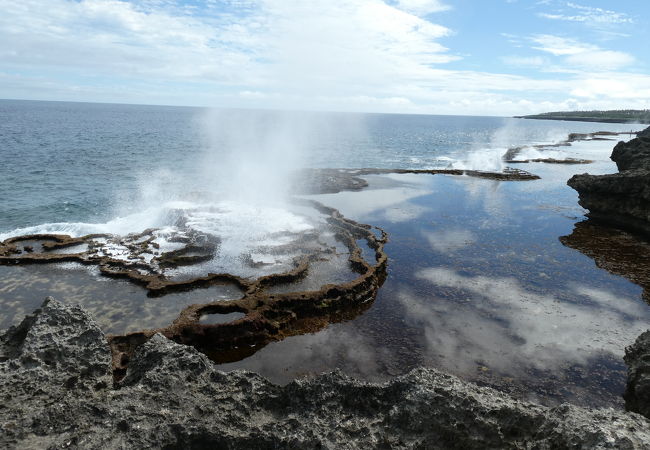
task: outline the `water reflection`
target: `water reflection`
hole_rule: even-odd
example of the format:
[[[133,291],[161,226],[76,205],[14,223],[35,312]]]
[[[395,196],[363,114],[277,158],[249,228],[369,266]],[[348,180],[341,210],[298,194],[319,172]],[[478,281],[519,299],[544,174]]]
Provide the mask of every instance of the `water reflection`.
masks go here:
[[[219,369],[228,370],[243,368],[261,373],[278,383],[286,383],[296,377],[314,375],[331,370],[335,367],[344,367],[346,372],[364,379],[385,379],[386,375],[385,361],[394,360],[390,349],[378,347],[373,339],[349,326],[335,324],[318,333],[299,336],[276,343],[272,343],[245,361],[221,365]]]
[[[593,406],[620,406],[626,370],[621,357],[624,350],[650,323],[650,308],[641,301],[641,289],[628,279],[644,287],[647,297],[650,265],[650,245],[592,227],[587,223],[573,224],[583,211],[577,204],[575,193],[564,184],[571,172],[585,167],[536,168],[532,172],[557,171],[548,179],[518,183],[505,183],[466,177],[418,175],[369,176],[370,187],[364,191],[315,196],[318,200],[341,211],[347,217],[387,229],[390,239],[386,249],[390,259],[388,277],[371,308],[344,316],[328,317],[300,328],[300,333],[255,351],[224,357],[222,361],[242,360],[220,365],[224,371],[239,368],[254,370],[277,382],[340,368],[352,376],[375,380],[401,374],[421,365],[439,368],[471,380],[548,404],[566,401]],[[51,289],[58,289],[62,298],[83,301],[93,312],[108,308],[107,317],[122,307],[120,302],[132,302],[152,320],[173,310],[175,315],[191,297],[173,296],[138,300],[137,287],[112,281],[109,289],[95,281],[74,282],[67,277],[44,272],[42,268],[5,268],[0,268],[0,290],[4,307],[13,301],[29,313],[28,295],[36,295],[35,307]],[[12,278],[13,270],[28,270],[36,277]]]
[[[431,183],[426,179],[431,176],[421,176],[410,174],[397,176],[393,174],[386,176],[368,176],[369,188],[359,192],[345,192],[312,196],[322,203],[334,207],[347,217],[354,217],[358,220],[366,220],[369,224],[378,221],[386,221],[390,223],[401,223],[414,220],[431,210],[426,206],[412,202],[414,199],[432,194]]]
[[[72,263],[56,266],[0,266],[0,309],[3,313],[0,317],[0,329],[16,324],[27,314],[39,307],[45,297],[50,295],[67,303],[83,305],[99,323],[105,333],[119,334],[141,330],[166,326],[173,321],[184,307],[196,303],[205,303],[206,298],[213,300],[239,298],[243,295],[241,291],[233,286],[216,286],[184,292],[178,292],[155,298],[148,297],[146,290],[125,280],[110,279],[100,276],[97,269]]]
[[[597,267],[604,269],[614,274],[622,276],[643,287],[643,298],[650,304],[650,243],[626,232],[586,220],[576,224],[573,232],[569,235],[560,237],[560,242],[570,248],[576,249],[588,257],[593,259]]]
[[[453,229],[449,230],[442,230],[429,232],[424,230],[423,234],[424,236],[433,250],[442,253],[451,253],[472,244],[476,242],[477,236],[469,230],[459,229]]]
[[[224,366],[227,370],[238,368],[255,370],[277,382],[286,382],[296,376],[314,374],[338,367],[353,376],[374,380],[401,374],[421,365],[435,367],[485,385],[496,387],[520,397],[552,404],[567,401],[590,406],[621,406],[626,373],[622,352],[650,322],[650,309],[641,300],[638,286],[595,267],[591,259],[562,245],[557,237],[569,233],[581,212],[573,192],[562,181],[531,189],[530,183],[503,183],[466,177],[420,176],[416,184],[411,178],[394,175],[388,180],[372,179],[368,190],[360,193],[341,193],[323,201],[340,208],[356,220],[378,225],[389,231],[389,275],[372,308],[355,320],[330,326],[318,334],[298,336],[271,345],[245,360]],[[396,221],[384,212],[390,208],[415,208],[420,212],[407,221]],[[394,189],[395,196],[385,194]]]
[[[416,277],[438,288],[450,288],[447,294],[458,301],[440,301],[434,297],[426,297],[404,290],[400,293],[399,300],[410,319],[421,324],[428,353],[436,355],[446,367],[460,373],[475,372],[477,363],[505,374],[518,376],[530,369],[555,371],[570,364],[586,364],[603,352],[622,358],[624,343],[633,341],[647,326],[646,308],[635,300],[578,284],[566,287],[575,298],[575,303],[569,303],[551,294],[544,295],[525,289],[515,278],[496,278],[485,276],[464,276],[451,269],[433,267],[418,271]]]

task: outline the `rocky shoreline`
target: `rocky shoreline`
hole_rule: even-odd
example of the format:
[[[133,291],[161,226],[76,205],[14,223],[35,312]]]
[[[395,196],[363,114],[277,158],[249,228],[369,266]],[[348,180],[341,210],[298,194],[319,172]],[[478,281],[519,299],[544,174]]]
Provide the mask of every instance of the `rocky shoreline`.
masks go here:
[[[650,145],[649,128],[639,133],[638,137],[627,142],[619,142],[614,148],[611,158],[617,165],[619,172],[614,174],[600,175],[579,174],[574,176],[566,183],[579,193],[579,202],[582,207],[589,210],[588,217],[593,220],[609,224],[650,237]]]
[[[550,407],[515,399],[506,393],[480,386],[430,368],[419,368],[384,383],[366,383],[335,372],[279,386],[252,372],[223,372],[204,354],[192,347],[199,340],[230,340],[233,325],[196,325],[200,315],[238,311],[252,316],[233,324],[244,329],[247,340],[242,347],[254,347],[291,334],[296,326],[315,330],[321,325],[309,322],[312,311],[342,314],[342,299],[351,294],[359,306],[370,305],[384,276],[387,257],[382,248],[387,235],[376,236],[369,227],[343,218],[335,209],[322,207],[347,238],[353,266],[360,276],[354,282],[317,291],[265,297],[256,290],[260,282],[244,285],[250,295],[241,301],[189,308],[173,326],[120,337],[106,336],[86,310],[49,298],[19,325],[0,334],[0,445],[4,448],[127,448],[136,447],[193,448],[570,448],[650,448],[650,330],[642,334],[626,351],[628,382],[624,397],[627,411],[587,408],[566,404]],[[575,175],[568,184],[579,190],[581,206],[589,207],[592,219],[614,218],[614,223],[635,231],[648,231],[638,221],[650,223],[649,209],[650,128],[628,143],[618,143],[612,156],[621,173],[601,176]],[[499,174],[477,171],[362,169],[323,169],[307,173],[321,193],[364,189],[363,175],[401,173],[464,175],[512,181],[527,181],[538,177],[517,169]],[[629,278],[647,289],[645,266],[631,273],[607,245],[627,248],[637,244],[602,234],[603,243],[595,254],[591,245],[595,233],[591,220],[561,242],[594,258],[598,265]],[[34,235],[4,242],[0,249],[7,263],[45,260],[30,242]],[[163,264],[186,264],[197,259],[194,247],[159,256]],[[366,238],[375,252],[375,264],[364,263],[354,238]],[[169,288],[152,274],[146,277],[121,263],[119,274]],[[60,236],[43,244],[44,250],[90,243]],[[52,257],[64,260],[72,257],[95,263],[88,255],[93,246],[83,252]],[[141,253],[148,238],[136,235],[133,245]],[[189,280],[184,284],[224,281],[213,274],[210,280]],[[587,163],[552,159],[552,163]],[[300,275],[298,269],[281,277]],[[96,260],[105,265],[110,261],[105,257]]]
[[[47,298],[40,309],[0,337],[0,388],[3,400],[0,409],[0,445],[5,448],[206,448],[489,448],[650,448],[650,422],[641,415],[608,409],[588,409],[566,404],[551,408],[517,400],[495,390],[474,385],[433,369],[421,368],[382,384],[362,383],[337,372],[278,386],[251,372],[221,373],[208,358],[191,347],[178,344],[158,334],[137,349],[124,379],[114,384],[111,374],[111,351],[101,330],[85,310]],[[637,342],[628,359],[646,358],[648,338]],[[646,370],[636,365],[636,373]]]
[[[598,131],[590,133],[570,133],[564,140],[551,144],[536,144],[528,146],[522,146],[510,148],[506,151],[502,157],[503,162],[511,164],[531,163],[568,164],[590,164],[594,162],[592,160],[569,158],[562,159],[552,158],[517,159],[521,152],[528,148],[540,151],[555,149],[561,147],[571,146],[573,142],[586,141],[606,141],[615,140],[618,136],[632,134],[627,132]]]

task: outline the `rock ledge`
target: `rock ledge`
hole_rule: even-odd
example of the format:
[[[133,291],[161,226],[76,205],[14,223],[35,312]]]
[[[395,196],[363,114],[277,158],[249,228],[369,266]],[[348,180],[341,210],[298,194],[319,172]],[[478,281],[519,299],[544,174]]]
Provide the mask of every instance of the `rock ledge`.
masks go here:
[[[580,205],[589,210],[589,218],[606,223],[650,237],[650,137],[638,137],[628,142],[619,142],[614,148],[611,158],[617,165],[620,173],[596,176],[587,174],[574,175],[566,184],[578,191]],[[644,135],[645,130],[638,135]]]
[[[40,309],[0,337],[0,446],[4,448],[55,448],[64,447],[105,448],[140,448],[145,447],[192,448],[431,448],[650,448],[650,422],[640,415],[610,409],[592,410],[565,404],[553,409],[517,400],[489,388],[483,388],[432,369],[418,369],[384,384],[363,383],[335,372],[278,386],[251,372],[222,373],[200,352],[157,335],[138,348],[122,381],[113,387],[110,380],[111,354],[102,332],[83,308],[67,306],[48,297]]]

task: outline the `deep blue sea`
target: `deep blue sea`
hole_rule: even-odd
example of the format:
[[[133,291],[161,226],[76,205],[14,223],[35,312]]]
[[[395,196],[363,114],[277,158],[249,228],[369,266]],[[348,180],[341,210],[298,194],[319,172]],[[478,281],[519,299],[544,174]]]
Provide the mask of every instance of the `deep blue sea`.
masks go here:
[[[200,190],[239,157],[242,165],[258,160],[270,172],[288,167],[335,167],[430,168],[461,164],[479,169],[496,169],[501,155],[508,147],[534,143],[551,143],[565,138],[569,132],[640,129],[640,125],[627,125],[527,120],[496,117],[321,113],[228,110],[182,107],[0,100],[0,234],[16,229],[45,223],[76,222],[102,223],[140,208],[155,183],[182,185],[185,191]]]

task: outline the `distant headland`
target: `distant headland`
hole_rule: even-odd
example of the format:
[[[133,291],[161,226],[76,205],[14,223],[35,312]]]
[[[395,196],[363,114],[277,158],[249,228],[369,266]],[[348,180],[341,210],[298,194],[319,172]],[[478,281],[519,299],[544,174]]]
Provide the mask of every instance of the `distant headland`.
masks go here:
[[[550,112],[533,115],[515,116],[515,118],[546,120],[580,121],[591,122],[620,123],[637,123],[650,124],[650,110],[614,110],[600,111],[596,110],[590,111],[576,111]]]

